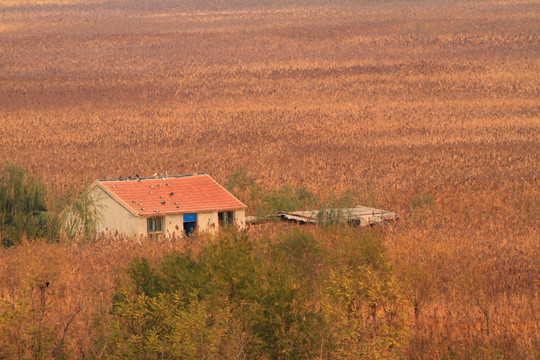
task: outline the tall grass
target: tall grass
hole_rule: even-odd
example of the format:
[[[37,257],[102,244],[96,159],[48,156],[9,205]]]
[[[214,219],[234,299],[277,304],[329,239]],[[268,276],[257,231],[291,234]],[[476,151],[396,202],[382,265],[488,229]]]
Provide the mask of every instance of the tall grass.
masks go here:
[[[399,212],[401,221],[381,229],[388,258],[400,283],[407,284],[411,321],[406,356],[410,358],[538,358],[538,202],[539,124],[538,9],[533,2],[515,0],[503,2],[457,2],[432,4],[415,2],[316,3],[321,6],[278,9],[278,5],[255,11],[186,11],[181,7],[156,7],[151,15],[140,8],[97,6],[88,11],[80,7],[16,7],[0,13],[0,56],[3,66],[0,94],[0,156],[42,175],[51,196],[61,196],[72,183],[82,188],[87,179],[159,172],[184,173],[205,170],[223,184],[238,169],[244,168],[253,181],[245,185],[245,199],[254,199],[253,210],[265,196],[273,196],[280,207],[280,188],[305,189],[317,199],[341,198],[349,188],[357,192],[358,205],[374,205]],[[43,338],[56,333],[55,347],[72,354],[104,357],[111,318],[107,318],[116,279],[135,256],[145,256],[153,267],[169,249],[183,244],[111,242],[104,240],[78,247],[67,244],[29,244],[1,250],[3,300],[31,299],[39,305],[42,279],[32,275],[55,269],[63,290],[49,297],[50,287],[45,289],[47,309],[42,318],[28,312],[18,329],[22,331],[31,319]],[[249,230],[257,237],[279,235],[283,226],[267,225]],[[26,349],[26,340],[13,331],[10,342]],[[67,325],[66,340],[57,346]]]

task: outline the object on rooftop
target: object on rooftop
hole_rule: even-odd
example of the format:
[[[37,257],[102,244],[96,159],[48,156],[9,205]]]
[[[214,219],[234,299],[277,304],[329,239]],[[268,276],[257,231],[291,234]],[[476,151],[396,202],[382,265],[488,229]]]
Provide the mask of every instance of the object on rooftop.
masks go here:
[[[94,181],[90,189],[90,194],[95,199],[101,214],[101,220],[97,230],[101,232],[108,231],[126,236],[140,237],[144,236],[161,237],[180,237],[191,234],[196,231],[216,232],[220,227],[229,224],[241,228],[245,228],[245,212],[246,206],[231,194],[206,173],[202,172],[194,174],[163,177],[141,177],[130,180],[126,178]],[[164,201],[165,195],[171,201]],[[160,186],[166,182],[169,186]]]
[[[399,216],[393,212],[379,209],[362,206],[357,206],[354,208],[336,209],[284,212],[278,212],[276,215],[259,218],[251,216],[246,217],[246,223],[249,225],[259,224],[276,220],[276,219],[303,224],[312,224],[345,223],[355,226],[369,226],[399,219]]]

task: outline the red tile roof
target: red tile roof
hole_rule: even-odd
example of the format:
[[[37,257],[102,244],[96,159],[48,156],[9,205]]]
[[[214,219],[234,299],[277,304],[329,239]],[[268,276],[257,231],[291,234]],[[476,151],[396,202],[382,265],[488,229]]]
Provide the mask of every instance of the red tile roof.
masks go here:
[[[198,213],[202,212],[238,210],[248,208],[214,180],[207,174],[198,174],[178,177],[149,178],[126,180],[100,180],[99,183],[131,209],[140,216],[146,216],[166,214]]]

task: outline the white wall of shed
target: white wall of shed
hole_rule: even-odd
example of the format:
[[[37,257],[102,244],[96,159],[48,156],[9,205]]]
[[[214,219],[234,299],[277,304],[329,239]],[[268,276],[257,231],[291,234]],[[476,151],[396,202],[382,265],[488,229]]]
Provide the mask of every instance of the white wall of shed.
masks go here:
[[[97,228],[97,232],[102,232],[114,234],[117,233],[120,235],[132,237],[142,233],[140,231],[143,222],[144,226],[144,232],[146,232],[146,219],[135,216],[99,187],[97,186],[91,190],[89,194],[94,200],[97,205],[100,216]]]
[[[200,232],[209,232],[213,233],[217,232],[219,228],[218,221],[218,212],[211,212],[207,213],[197,213],[197,230]]]
[[[147,236],[148,235],[147,230],[147,226],[148,226],[146,217],[138,217],[137,220],[137,233],[139,237]]]
[[[175,237],[183,237],[183,214],[173,214],[171,215],[166,215],[164,218],[164,224],[163,233],[166,237],[170,238]]]
[[[245,220],[245,210],[237,210],[235,211],[234,212],[234,224],[236,228],[240,229],[244,229],[246,225]]]

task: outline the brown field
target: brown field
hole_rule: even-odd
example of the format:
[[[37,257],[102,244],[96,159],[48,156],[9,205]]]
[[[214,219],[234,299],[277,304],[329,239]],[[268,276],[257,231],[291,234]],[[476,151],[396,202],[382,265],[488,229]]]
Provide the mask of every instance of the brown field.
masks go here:
[[[470,358],[534,359],[540,357],[540,235],[538,231],[540,216],[540,7],[537,2],[524,0],[433,2],[424,1],[254,2],[176,3],[172,1],[23,1],[0,0],[0,159],[10,160],[42,175],[52,193],[59,196],[71,186],[81,188],[87,180],[163,172],[179,174],[205,170],[222,183],[238,169],[244,169],[267,191],[286,185],[304,186],[320,196],[354,190],[372,205],[397,211],[403,219],[382,230],[389,256],[399,277],[411,287],[411,299],[417,300],[417,311],[412,310],[408,357],[433,359]],[[157,257],[178,244],[114,244],[105,240],[89,245],[33,244],[0,250],[0,296],[11,300],[47,277],[62,284],[62,290],[50,298],[50,320],[67,334],[65,340],[80,358],[101,357],[91,316],[108,309],[116,279],[134,255]],[[413,210],[410,202],[423,193],[433,197],[433,205]],[[250,230],[254,233],[280,231],[271,226]]]

